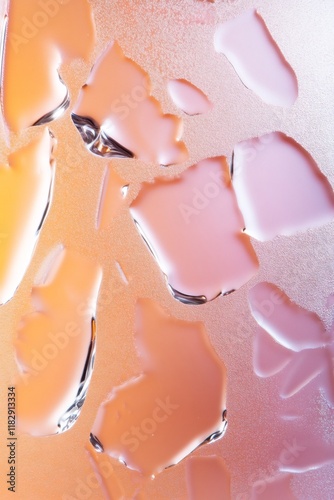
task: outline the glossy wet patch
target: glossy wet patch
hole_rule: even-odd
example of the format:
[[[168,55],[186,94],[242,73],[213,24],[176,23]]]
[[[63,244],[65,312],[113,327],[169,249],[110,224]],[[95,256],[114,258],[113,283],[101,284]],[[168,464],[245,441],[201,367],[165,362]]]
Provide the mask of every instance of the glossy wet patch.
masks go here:
[[[95,477],[99,487],[100,487],[103,494],[104,498],[109,499],[115,499],[120,500],[125,499],[125,494],[121,482],[118,478],[116,473],[109,459],[106,455],[102,455],[96,452],[92,445],[88,444],[86,448],[88,456],[93,472],[93,476]]]
[[[203,324],[178,320],[168,315],[155,303],[147,299],[142,299],[136,305],[136,345],[143,369],[142,374],[113,389],[105,402],[101,405],[92,429],[91,442],[98,451],[102,451],[126,464],[129,468],[137,470],[148,476],[157,474],[167,467],[176,464],[203,442],[210,442],[221,437],[226,427],[225,410],[226,372],[223,364],[218,358],[209,342]]]
[[[191,116],[206,113],[213,106],[203,91],[190,82],[184,79],[169,80],[167,85],[168,91],[175,105],[187,114]]]
[[[204,160],[186,170],[176,179],[168,180],[161,178],[150,184],[145,182],[136,200],[131,204],[131,214],[144,240],[155,257],[168,282],[170,288],[175,298],[186,303],[200,304],[213,299],[222,294],[228,294],[246,283],[257,271],[257,260],[248,236],[243,233],[244,223],[237,205],[226,160],[223,156]]]
[[[106,171],[103,183],[97,218],[97,227],[100,229],[106,229],[112,220],[118,213],[123,205],[128,189],[128,184],[109,166]]]
[[[252,314],[262,329],[257,332],[255,340],[254,367],[257,374],[264,377],[273,375],[284,370],[284,377],[280,384],[280,394],[282,398],[290,398],[296,394],[314,380],[317,388],[321,389],[328,404],[334,408],[334,387],[333,368],[334,342],[333,331],[327,331],[319,316],[295,304],[284,292],[274,285],[269,283],[260,283],[250,290],[249,301]],[[268,365],[270,359],[272,366]]]
[[[151,86],[148,74],[132,60],[126,57],[117,42],[112,42],[98,59],[86,83],[82,89],[72,115],[72,119],[88,149],[93,153],[101,157],[137,158],[150,163],[154,163],[165,166],[186,161],[188,154],[184,143],[180,141],[182,134],[182,120],[174,115],[163,114],[159,103],[151,94]]]
[[[279,474],[279,473],[271,477],[264,477],[264,479],[256,481],[252,486],[250,500],[265,500],[266,498],[274,500],[297,500],[297,497],[293,494],[291,486],[292,478],[292,474]]]
[[[298,85],[295,73],[284,57],[269,31],[263,19],[254,8],[246,11],[236,18],[219,25],[215,33],[214,42],[216,51],[224,54],[233,66],[244,85],[257,94],[267,104],[286,107],[292,105],[298,97]]]
[[[47,123],[61,115],[69,105],[70,99],[67,88],[60,76],[59,69],[62,64],[71,61],[76,58],[88,58],[95,40],[94,25],[89,0],[34,0],[24,1],[10,0],[9,5],[9,19],[5,46],[2,102],[4,117],[9,128],[15,132],[30,126]]]
[[[63,432],[69,429],[78,418],[85,400],[93,369],[96,345],[96,326],[95,315],[98,293],[102,277],[102,273],[99,266],[74,251],[63,250],[57,256],[50,269],[44,284],[34,287],[32,291],[32,302],[35,311],[23,317],[19,326],[17,339],[15,344],[17,360],[20,372],[16,385],[18,397],[18,407],[17,424],[19,431],[36,436],[44,436]]]
[[[41,135],[30,143],[9,156],[9,165],[0,165],[0,305],[12,298],[24,275],[30,263],[38,236],[47,215],[51,199],[55,164],[52,158],[52,150],[56,142],[46,128]]]
[[[261,241],[265,241],[273,238],[278,235],[289,236],[301,231],[327,223],[334,218],[334,192],[327,179],[321,172],[312,156],[299,144],[291,138],[280,132],[274,132],[269,134],[242,142],[235,146],[233,162],[233,184],[239,205],[244,217],[246,230],[248,234]]]

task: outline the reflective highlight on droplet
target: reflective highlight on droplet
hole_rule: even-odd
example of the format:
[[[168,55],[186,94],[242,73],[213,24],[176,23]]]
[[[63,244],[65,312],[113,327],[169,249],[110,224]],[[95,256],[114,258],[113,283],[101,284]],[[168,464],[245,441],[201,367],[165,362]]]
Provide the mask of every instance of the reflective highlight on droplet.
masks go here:
[[[181,142],[182,130],[182,120],[174,115],[163,114],[159,102],[151,96],[151,86],[149,77],[143,69],[130,59],[126,57],[118,43],[112,42],[98,59],[86,83],[82,89],[72,115],[72,119],[88,149],[93,153],[101,157],[137,158],[150,163],[155,163],[165,166],[184,161],[188,156],[186,146]]]
[[[39,137],[9,156],[9,165],[0,165],[0,305],[11,299],[20,283],[30,263],[38,236],[48,212],[51,201],[55,164],[52,158],[52,150],[55,144],[53,137],[46,128]]]
[[[17,360],[20,372],[16,385],[18,396],[18,430],[36,436],[43,436],[63,432],[70,428],[78,418],[86,396],[92,374],[96,345],[96,330],[95,315],[98,293],[102,277],[102,273],[100,267],[78,253],[64,249],[56,258],[50,269],[45,283],[32,289],[32,301],[35,311],[23,317],[18,332],[18,336],[15,344]]]
[[[170,288],[175,298],[185,303],[200,304],[236,290],[250,279],[257,271],[257,260],[249,239],[243,232],[244,222],[237,205],[226,160],[223,156],[204,160],[186,170],[177,179],[167,180],[161,177],[153,183],[144,183],[139,194],[130,207],[131,214],[144,240],[155,257],[168,282]]]
[[[215,353],[208,340],[203,324],[184,321],[171,317],[152,301],[142,299],[137,303],[136,314],[136,345],[143,369],[142,374],[113,389],[107,399],[100,407],[92,430],[91,443],[97,442],[104,452],[126,464],[129,468],[137,470],[148,476],[155,475],[167,467],[176,464],[207,439],[212,440],[221,436],[226,427],[226,419],[222,417],[225,407],[226,375],[224,366]]]
[[[31,0],[27,1],[11,0],[9,4],[9,20],[5,48],[2,104],[5,121],[10,129],[16,132],[33,125],[41,125],[59,117],[67,108],[70,100],[68,90],[59,73],[59,69],[62,64],[77,58],[87,59],[93,46],[95,35],[91,7],[88,0]]]
[[[107,228],[112,220],[119,212],[124,203],[124,199],[127,193],[128,187],[127,183],[109,166],[106,171],[101,194],[97,218],[97,227],[102,230]]]

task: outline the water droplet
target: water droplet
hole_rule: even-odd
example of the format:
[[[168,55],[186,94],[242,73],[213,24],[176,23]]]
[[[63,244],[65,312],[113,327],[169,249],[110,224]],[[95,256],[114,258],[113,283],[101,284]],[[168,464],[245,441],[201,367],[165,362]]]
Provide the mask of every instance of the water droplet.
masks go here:
[[[164,166],[185,161],[187,157],[187,151],[184,144],[180,140],[182,133],[182,120],[175,116],[162,114],[160,103],[150,95],[151,87],[149,78],[146,72],[130,59],[125,56],[118,44],[115,42],[110,44],[97,61],[85,85],[81,91],[73,113],[72,118],[88,148],[94,153],[100,156],[112,157],[112,156],[128,158],[135,157],[150,163],[156,163]]]
[[[23,317],[19,329],[15,347],[18,366],[21,372],[16,384],[18,396],[18,428],[22,432],[37,436],[43,436],[63,432],[70,428],[78,418],[85,400],[93,369],[96,339],[95,313],[98,293],[102,276],[99,266],[73,251],[63,250],[56,258],[45,283],[32,289],[32,300],[35,311]]]
[[[226,416],[221,414],[225,408],[225,394],[226,374],[224,366],[215,353],[208,340],[204,327],[201,323],[195,323],[184,321],[171,317],[152,301],[142,299],[137,303],[136,320],[136,343],[143,369],[141,375],[114,389],[107,399],[100,407],[92,431],[103,445],[105,452],[116,459],[124,460],[128,467],[139,471],[147,476],[155,475],[167,467],[176,464],[203,442],[210,436],[214,436],[226,429]],[[120,413],[120,418],[114,419],[115,413]]]
[[[130,208],[131,214],[144,240],[154,256],[167,279],[169,287],[175,298],[186,304],[201,304],[240,287],[252,277],[257,270],[257,260],[249,239],[242,231],[244,222],[238,208],[232,186],[227,163],[224,157],[204,160],[186,170],[178,177],[172,180],[163,178],[157,179],[152,183],[144,183],[142,189]]]
[[[256,335],[254,354],[254,368],[256,373],[261,376],[270,376],[284,370],[284,376],[280,383],[280,394],[282,398],[290,398],[306,387],[314,380],[317,388],[322,390],[325,398],[329,406],[334,407],[334,382],[333,373],[334,345],[330,333],[326,331],[325,326],[317,315],[293,303],[289,297],[274,285],[269,283],[259,283],[249,292],[249,301],[252,313],[257,322],[264,330],[259,330]],[[265,338],[265,329],[272,338]]]
[[[300,351],[304,349],[321,347],[325,345],[327,341],[327,335],[325,327],[317,314],[310,312],[294,303],[283,291],[273,284],[265,282],[261,282],[251,289],[249,293],[249,302],[251,311],[253,316],[259,325],[271,335],[274,340],[286,348],[295,351]]]
[[[327,179],[320,171],[315,161],[306,150],[294,140],[279,132],[274,132],[258,138],[254,138],[240,143],[234,148],[233,167],[233,183],[239,205],[245,219],[246,233],[261,241],[265,241],[273,238],[278,235],[289,236],[301,231],[327,223],[334,218],[334,196],[333,191]]]
[[[254,345],[254,355],[253,360],[255,373],[261,377],[270,377],[281,371],[289,362],[293,358],[293,353],[288,349],[277,342],[261,328],[258,328],[255,336]]]
[[[97,227],[102,230],[108,228],[112,220],[119,212],[124,203],[124,192],[126,192],[126,182],[110,167],[108,167],[105,174],[101,195],[97,219]]]
[[[169,81],[167,87],[174,104],[187,114],[191,116],[205,113],[213,106],[203,91],[198,88],[190,82],[184,79],[175,79]]]
[[[295,73],[284,57],[276,43],[273,39],[264,21],[254,8],[246,11],[236,18],[219,25],[215,33],[214,42],[216,51],[224,54],[233,66],[239,77],[246,87],[253,91],[267,104],[278,106],[291,106],[296,100],[298,96],[298,85]]]
[[[59,67],[65,62],[78,58],[87,59],[91,51],[94,41],[94,27],[91,9],[88,0],[72,0],[63,4],[59,2],[45,2],[42,6],[39,0],[9,3],[9,19],[4,54],[3,91],[3,111],[5,120],[9,128],[16,132],[33,125],[41,125],[57,118],[66,110],[69,104],[69,96],[67,88],[59,74]]]
[[[41,135],[26,146],[9,156],[9,166],[0,166],[0,202],[1,206],[0,215],[0,305],[12,298],[24,275],[30,263],[35,247],[37,238],[44,222],[51,202],[54,172],[54,162],[52,158],[52,150],[55,142],[46,128]]]

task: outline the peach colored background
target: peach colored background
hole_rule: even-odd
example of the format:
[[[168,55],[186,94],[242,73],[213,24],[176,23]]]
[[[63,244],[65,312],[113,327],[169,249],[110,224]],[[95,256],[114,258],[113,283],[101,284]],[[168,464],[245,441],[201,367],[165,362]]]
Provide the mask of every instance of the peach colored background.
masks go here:
[[[111,388],[140,372],[133,342],[134,304],[138,296],[155,298],[167,311],[180,318],[204,320],[212,343],[228,368],[228,411],[229,427],[225,438],[215,444],[201,448],[195,454],[208,455],[217,453],[224,458],[232,474],[232,497],[248,492],[250,478],[260,470],[268,468],[268,456],[283,446],[284,436],[275,417],[281,403],[273,379],[261,380],[252,371],[252,336],[256,325],[248,310],[247,290],[258,281],[268,280],[283,288],[289,296],[303,306],[315,311],[329,324],[332,311],[325,306],[327,296],[334,291],[334,256],[331,242],[334,224],[289,238],[280,238],[264,244],[253,241],[261,266],[260,271],[249,284],[230,296],[199,307],[182,305],[172,298],[156,265],[133,225],[126,205],[107,230],[96,232],[95,223],[104,169],[111,162],[94,157],[86,151],[70,118],[71,107],[61,119],[49,125],[58,140],[56,182],[53,203],[39,240],[33,261],[14,299],[0,308],[1,354],[0,428],[6,432],[6,388],[16,374],[13,346],[16,326],[22,314],[30,310],[30,290],[41,263],[52,249],[60,242],[103,263],[104,277],[97,321],[97,352],[95,369],[87,399],[78,422],[68,433],[47,438],[19,437],[17,497],[21,500],[60,499],[66,494],[75,496],[76,479],[86,480],[92,471],[84,449],[99,404]],[[111,164],[123,179],[131,184],[127,204],[135,197],[141,181],[163,174],[174,175],[200,159],[221,154],[231,156],[233,145],[243,139],[275,130],[281,130],[292,136],[311,153],[322,170],[334,185],[333,152],[334,123],[333,119],[334,43],[332,28],[334,21],[334,4],[330,0],[230,1],[217,0],[216,4],[184,0],[180,1],[126,0],[92,0],[97,30],[97,45],[90,64],[74,63],[60,71],[69,88],[73,103],[90,70],[90,66],[109,40],[116,39],[126,54],[143,67],[151,76],[154,94],[162,103],[164,112],[178,112],[167,95],[166,82],[168,78],[187,78],[207,93],[214,105],[213,110],[205,115],[184,118],[184,139],[190,151],[190,160],[182,166],[165,169],[133,160],[113,160]],[[297,104],[287,111],[267,106],[243,86],[225,57],[215,52],[213,46],[214,24],[237,14],[249,6],[257,7],[278,44],[297,74],[300,90]],[[160,475],[155,481],[144,486],[144,499],[185,499],[185,462]],[[321,498],[334,479],[334,465],[294,477],[293,486],[298,498]],[[140,482],[140,476],[117,464],[115,468],[129,495]],[[0,440],[0,492],[3,499],[11,498],[5,486],[6,455],[5,442]],[[324,413],[322,433],[326,430],[331,415],[319,397],[319,410]],[[130,282],[128,286],[123,284],[115,267],[115,260],[120,262]],[[94,488],[89,499],[103,498],[101,490]],[[7,147],[1,138],[1,161],[5,161]],[[200,23],[204,11],[208,24]],[[33,129],[25,137],[35,134]]]

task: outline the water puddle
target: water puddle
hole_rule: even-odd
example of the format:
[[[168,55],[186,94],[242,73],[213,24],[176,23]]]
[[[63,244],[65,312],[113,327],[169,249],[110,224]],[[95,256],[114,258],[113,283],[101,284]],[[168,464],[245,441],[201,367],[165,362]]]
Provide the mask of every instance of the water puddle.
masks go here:
[[[23,317],[19,326],[17,339],[15,344],[17,361],[21,373],[16,385],[18,396],[18,419],[17,423],[19,431],[36,436],[44,436],[64,432],[72,426],[79,416],[86,397],[93,369],[96,344],[96,328],[95,315],[98,293],[102,277],[101,267],[75,252],[63,249],[52,264],[44,284],[33,287],[32,296],[33,312]]]
[[[185,161],[188,155],[185,145],[180,141],[182,134],[182,120],[174,115],[163,114],[159,103],[151,94],[151,84],[147,73],[133,61],[125,56],[117,42],[112,42],[97,61],[86,83],[82,89],[72,115],[72,119],[88,149],[96,155],[104,157],[136,158],[149,163],[154,163],[165,166]]]
[[[290,236],[299,231],[304,231],[310,228],[317,227],[332,220],[334,216],[334,193],[326,177],[322,174],[313,158],[301,145],[281,132],[275,132],[242,142],[235,146],[233,161],[233,183],[239,206],[245,218],[246,233],[261,241],[269,240],[278,235]]]
[[[130,206],[131,214],[144,240],[155,257],[168,282],[171,291],[175,297],[182,302],[192,304],[199,304],[212,300],[218,296],[230,293],[244,284],[256,273],[258,266],[256,257],[248,236],[243,233],[244,223],[236,202],[227,163],[223,156],[204,160],[184,171],[178,178],[170,180],[160,178],[151,183],[144,183],[138,196]]]
[[[255,93],[267,104],[285,107],[292,106],[298,97],[298,83],[295,73],[283,55],[270,33],[263,19],[254,8],[246,11],[236,18],[219,25],[214,35],[214,45],[216,51],[224,54],[230,62],[244,85]]]
[[[226,383],[226,374],[224,366],[215,353],[208,340],[203,324],[178,320],[168,315],[155,303],[147,299],[143,299],[137,302],[136,315],[136,347],[142,363],[143,373],[114,389],[99,409],[91,434],[91,442],[97,451],[102,451],[147,476],[152,476],[177,463],[204,442],[211,442],[221,437],[226,427],[225,399]]]
[[[17,132],[29,126],[45,124],[59,117],[69,107],[70,98],[66,85],[62,80],[59,72],[61,65],[78,58],[88,59],[95,40],[93,17],[89,0],[30,0],[28,1],[10,1],[9,6],[9,20],[5,45],[2,102],[4,117],[8,126],[12,131]]]
[[[52,153],[56,141],[46,128],[39,137],[21,149],[11,154],[8,159],[8,165],[0,165],[0,304],[4,304],[12,298],[24,275],[30,263],[39,233],[46,218],[51,201],[55,166]]]

